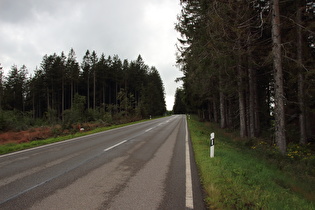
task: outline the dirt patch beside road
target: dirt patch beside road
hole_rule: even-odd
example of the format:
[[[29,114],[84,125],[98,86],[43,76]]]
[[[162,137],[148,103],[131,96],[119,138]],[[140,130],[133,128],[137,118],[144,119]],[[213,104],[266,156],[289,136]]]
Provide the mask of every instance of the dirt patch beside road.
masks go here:
[[[24,131],[19,131],[17,132],[11,131],[3,133],[0,133],[0,144],[15,143],[20,143],[27,142],[35,140],[45,139],[51,137],[52,135],[52,133],[51,128],[47,127],[41,127],[37,128],[32,128],[28,130]]]

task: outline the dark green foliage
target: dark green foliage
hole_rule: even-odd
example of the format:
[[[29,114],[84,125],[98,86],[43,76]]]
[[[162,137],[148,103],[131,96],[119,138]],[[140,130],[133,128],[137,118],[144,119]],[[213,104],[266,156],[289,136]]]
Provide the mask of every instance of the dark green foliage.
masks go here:
[[[12,130],[17,131],[26,129],[30,127],[37,126],[41,126],[43,125],[43,121],[39,119],[34,119],[32,116],[32,112],[23,112],[16,110],[4,110],[0,111],[0,131],[7,131]]]
[[[155,116],[159,116],[163,115],[166,111],[165,106],[164,93],[164,89],[162,81],[158,72],[156,68],[152,67],[148,73],[147,82],[147,87],[144,91],[142,109],[143,107],[144,116],[150,116],[148,115]]]
[[[27,74],[27,70],[25,66],[24,65],[19,69],[18,70],[17,66],[12,66],[11,70],[8,75],[5,79],[6,79],[4,83],[4,101],[5,103],[3,104],[4,108],[8,110],[12,110],[16,109],[17,110],[24,111],[25,99],[25,95],[27,88],[26,86],[27,84],[26,78]]]
[[[185,95],[184,90],[179,88],[176,91],[175,96],[175,100],[173,110],[174,114],[185,114],[186,112]]]
[[[201,119],[220,123],[221,127],[240,130],[240,136],[251,138],[262,137],[267,138],[270,143],[274,143],[275,121],[275,92],[279,87],[275,86],[272,47],[271,19],[272,1],[256,0],[252,1],[242,0],[238,1],[200,0],[181,0],[182,10],[175,28],[182,35],[179,40],[177,63],[184,75],[179,79],[183,81],[183,90],[176,92],[174,109],[174,113],[190,112],[198,114]],[[306,129],[306,138],[310,140],[315,138],[314,92],[315,59],[313,52],[315,48],[314,39],[314,14],[312,9],[315,5],[314,1],[298,0],[281,1],[280,5],[281,21],[281,39],[284,93],[281,97],[284,101],[286,136],[287,143],[293,142],[304,144],[302,133],[303,128]],[[301,32],[301,53],[298,52],[298,28]],[[301,20],[297,19],[300,11],[302,15]],[[304,119],[300,118],[303,113]],[[304,125],[300,122],[305,121]]]
[[[64,110],[63,115],[63,125],[65,128],[69,128],[73,125],[71,124],[79,123],[84,121],[85,105],[85,97],[80,95],[76,93],[74,96],[72,107],[71,109]]]
[[[63,52],[59,55],[56,54],[44,56],[39,69],[34,70],[34,76],[27,78],[27,69],[23,65],[19,70],[17,66],[13,66],[11,70],[7,76],[3,78],[2,70],[1,68],[0,99],[0,110],[14,110],[22,114],[27,113],[30,119],[45,119],[50,124],[60,123],[65,128],[71,128],[72,124],[93,121],[111,122],[114,120],[120,120],[126,118],[134,119],[149,118],[149,115],[156,116],[162,115],[166,112],[165,104],[164,87],[158,71],[153,67],[149,68],[144,62],[140,54],[136,60],[130,62],[126,60],[122,61],[117,55],[107,57],[103,54],[99,57],[96,52],[87,50],[80,66],[76,58],[75,51],[71,49],[67,58]],[[5,130],[15,128],[16,122],[13,118],[17,115],[7,115],[7,112],[0,112],[0,130]],[[28,122],[25,127],[29,126]]]

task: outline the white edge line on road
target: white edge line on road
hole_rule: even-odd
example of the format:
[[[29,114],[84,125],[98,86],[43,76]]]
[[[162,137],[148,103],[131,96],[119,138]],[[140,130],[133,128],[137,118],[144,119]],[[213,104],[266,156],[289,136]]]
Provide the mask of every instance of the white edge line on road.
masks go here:
[[[191,173],[190,155],[189,146],[188,138],[189,140],[188,133],[188,129],[187,120],[185,117],[186,127],[186,140],[185,138],[186,146],[186,208],[192,209],[194,208],[193,201],[192,180]]]
[[[119,145],[123,144],[129,140],[124,140],[108,148],[104,149],[104,152],[106,152],[114,148],[119,146]]]

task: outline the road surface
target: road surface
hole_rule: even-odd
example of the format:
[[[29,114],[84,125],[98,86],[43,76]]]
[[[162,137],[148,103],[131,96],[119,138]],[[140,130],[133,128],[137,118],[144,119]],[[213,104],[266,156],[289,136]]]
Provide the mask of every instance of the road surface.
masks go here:
[[[182,114],[169,117],[153,120],[82,137],[10,154],[0,156],[0,209],[59,209],[183,209],[204,209],[202,194],[187,130],[186,118]]]

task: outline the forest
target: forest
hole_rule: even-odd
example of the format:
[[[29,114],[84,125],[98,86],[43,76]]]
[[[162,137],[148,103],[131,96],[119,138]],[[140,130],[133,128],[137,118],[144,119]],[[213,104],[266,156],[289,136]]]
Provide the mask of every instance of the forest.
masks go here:
[[[0,131],[17,130],[22,130],[33,126],[54,125],[58,124],[62,125],[64,129],[69,128],[74,124],[97,121],[108,123],[117,123],[164,115],[166,111],[164,87],[158,71],[155,67],[150,67],[144,63],[140,54],[135,61],[121,60],[117,55],[105,57],[103,52],[99,57],[96,52],[87,50],[80,64],[77,60],[75,52],[72,48],[66,57],[63,51],[59,56],[55,53],[51,55],[45,55],[42,60],[38,68],[36,68],[30,76],[26,66],[18,67],[14,64],[6,76],[1,68],[0,74]]]
[[[265,138],[270,145],[276,145],[282,154],[286,154],[288,144],[299,144],[311,147],[314,143],[315,135],[315,1],[311,0],[239,0],[235,1],[223,0],[180,0],[182,9],[175,27],[182,36],[178,39],[177,64],[185,76],[177,79],[183,82],[183,87],[178,89],[175,96],[174,113],[197,113],[201,119],[217,123],[222,127],[231,130],[238,130],[240,137],[249,139],[260,138]]]

